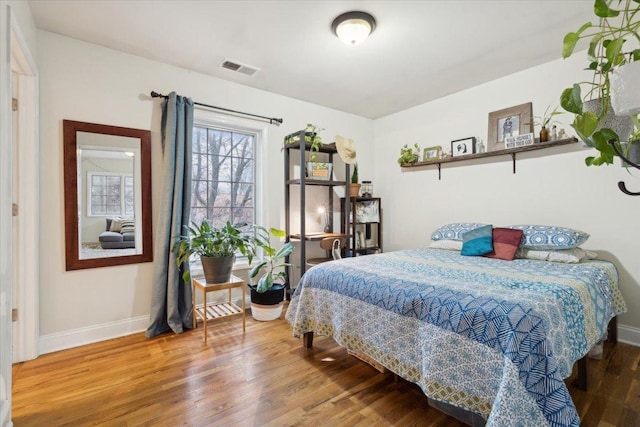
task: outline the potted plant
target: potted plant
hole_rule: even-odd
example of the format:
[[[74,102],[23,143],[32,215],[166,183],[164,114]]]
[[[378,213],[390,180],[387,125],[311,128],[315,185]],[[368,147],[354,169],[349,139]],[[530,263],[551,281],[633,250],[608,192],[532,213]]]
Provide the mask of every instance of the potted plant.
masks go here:
[[[419,147],[416,142],[413,147],[409,147],[406,143],[400,150],[400,156],[397,161],[402,166],[410,164],[417,162],[419,157]]]
[[[281,316],[284,298],[284,282],[287,276],[284,268],[292,265],[284,261],[293,251],[294,247],[293,242],[287,242],[280,249],[275,249],[271,244],[271,236],[281,238],[286,236],[285,231],[273,228],[268,231],[264,227],[256,226],[255,244],[265,252],[262,260],[249,271],[249,278],[253,280],[258,277],[257,283],[249,285],[251,292],[251,309],[252,315],[256,320],[263,321],[273,320]]]
[[[640,3],[636,0],[595,0],[594,13],[599,20],[597,24],[587,22],[575,32],[570,32],[563,39],[563,57],[566,58],[572,55],[576,45],[580,39],[589,38],[588,58],[589,62],[588,68],[594,72],[593,81],[577,83],[563,91],[561,97],[561,106],[567,111],[575,115],[572,125],[581,140],[588,146],[596,148],[599,152],[597,157],[591,156],[585,160],[587,165],[612,164],[615,153],[611,144],[616,144],[617,150],[621,141],[626,141],[632,129],[630,117],[614,116],[611,105],[611,77],[629,63],[640,60],[640,49],[625,51],[625,42],[640,40],[638,33],[640,26]],[[589,88],[584,97],[581,92],[581,85],[585,85]],[[610,6],[615,2],[623,7],[617,10]]]
[[[247,257],[250,264],[255,253],[255,245],[254,236],[247,229],[247,224],[242,223],[234,225],[228,222],[221,228],[213,227],[204,219],[199,227],[195,222],[192,226],[185,226],[188,232],[178,237],[173,248],[177,253],[176,262],[179,268],[183,263],[186,267],[182,277],[185,282],[190,282],[189,258],[194,254],[199,255],[206,280],[209,283],[223,283],[229,281],[236,253],[239,252]]]
[[[359,182],[358,169],[358,164],[356,163],[355,162],[353,172],[351,178],[351,183],[349,187],[350,197],[354,198],[359,196],[361,185]]]
[[[541,127],[539,135],[540,142],[544,142],[549,141],[550,137],[549,130],[549,126],[555,121],[552,121],[553,117],[564,113],[557,111],[557,106],[552,112],[548,112],[550,107],[549,105],[542,116],[534,116],[534,124]]]
[[[636,165],[640,164],[640,119],[634,117],[634,132],[630,135],[628,143],[624,144],[623,154],[625,158],[631,161]],[[630,165],[629,163],[623,160],[621,165],[628,168]]]

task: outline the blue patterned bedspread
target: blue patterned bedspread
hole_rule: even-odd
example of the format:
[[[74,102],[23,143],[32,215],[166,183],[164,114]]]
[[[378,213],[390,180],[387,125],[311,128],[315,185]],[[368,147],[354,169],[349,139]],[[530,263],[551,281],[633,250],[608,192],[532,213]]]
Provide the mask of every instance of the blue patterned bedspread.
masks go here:
[[[627,310],[618,288],[618,275],[613,263],[591,260],[576,265],[520,259],[508,261],[479,257],[465,257],[454,251],[435,249],[417,249],[345,259],[322,264],[307,271],[297,286],[286,315],[296,337],[308,332],[331,336],[342,346],[362,352],[404,378],[418,384],[429,397],[478,413],[487,419],[487,426],[577,426],[581,422],[563,379],[571,375],[573,363],[584,355],[603,336],[610,318]]]

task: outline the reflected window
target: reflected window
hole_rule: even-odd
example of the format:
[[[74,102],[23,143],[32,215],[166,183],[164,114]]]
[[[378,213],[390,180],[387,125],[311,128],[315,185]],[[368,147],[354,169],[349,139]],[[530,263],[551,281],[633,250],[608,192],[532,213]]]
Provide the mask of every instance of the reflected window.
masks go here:
[[[135,208],[134,203],[134,180],[132,175],[122,175],[114,174],[89,172],[88,177],[90,196],[88,200],[88,215],[93,216],[100,216],[121,215],[133,217]]]
[[[256,134],[233,130],[198,125],[193,128],[193,138],[191,220],[199,225],[205,218],[213,227],[220,227],[228,222],[255,224],[255,168]]]

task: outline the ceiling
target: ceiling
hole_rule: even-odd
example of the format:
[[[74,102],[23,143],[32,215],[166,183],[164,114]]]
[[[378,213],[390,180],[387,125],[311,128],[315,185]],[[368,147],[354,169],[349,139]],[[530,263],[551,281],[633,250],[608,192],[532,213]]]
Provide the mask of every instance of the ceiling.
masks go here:
[[[41,29],[260,89],[374,119],[403,110],[560,57],[563,36],[592,18],[592,0],[404,1],[133,1],[88,1],[30,0],[30,5],[36,26]],[[331,22],[337,15],[352,10],[362,10],[370,13],[377,19],[377,28],[367,41],[354,47],[343,44],[331,33]],[[262,69],[250,76],[220,68],[224,58]]]

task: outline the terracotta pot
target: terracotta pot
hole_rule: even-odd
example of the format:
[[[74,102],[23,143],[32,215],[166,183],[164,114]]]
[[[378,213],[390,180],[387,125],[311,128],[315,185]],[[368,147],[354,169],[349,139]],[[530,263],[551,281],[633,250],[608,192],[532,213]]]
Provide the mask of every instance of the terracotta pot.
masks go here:
[[[357,183],[358,184],[351,183],[349,187],[349,191],[350,195],[351,198],[355,198],[359,196],[360,188],[361,188],[361,184]]]

